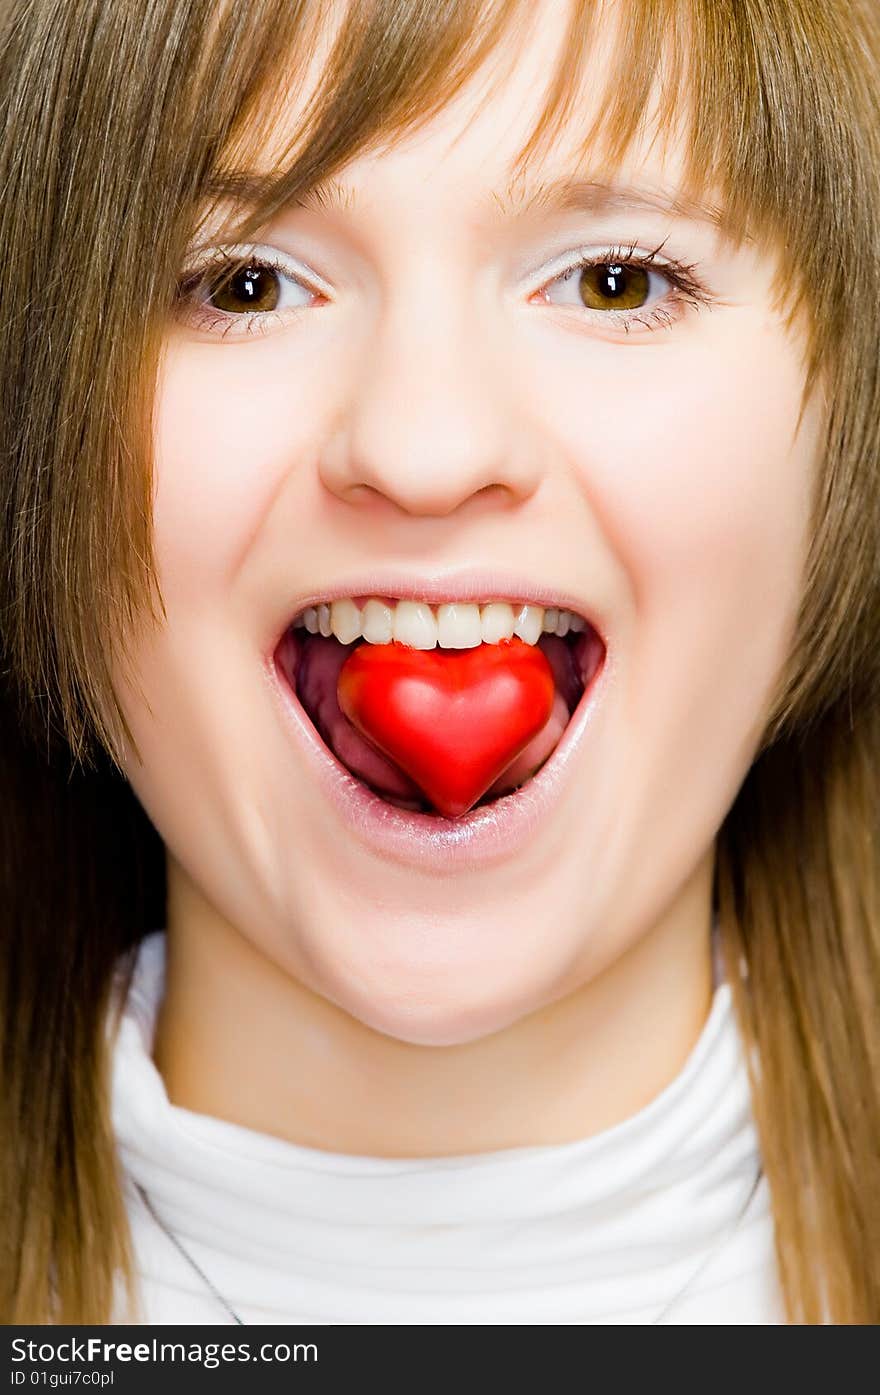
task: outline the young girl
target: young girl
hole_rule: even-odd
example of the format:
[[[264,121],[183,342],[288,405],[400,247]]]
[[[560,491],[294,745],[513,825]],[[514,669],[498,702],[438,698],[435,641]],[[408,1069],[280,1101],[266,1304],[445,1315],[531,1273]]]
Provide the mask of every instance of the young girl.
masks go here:
[[[866,1323],[880,1321],[879,563],[880,25],[872,2],[347,0],[343,3],[84,0],[79,5],[8,5],[0,38],[2,311],[2,1030],[3,1320],[18,1323]]]

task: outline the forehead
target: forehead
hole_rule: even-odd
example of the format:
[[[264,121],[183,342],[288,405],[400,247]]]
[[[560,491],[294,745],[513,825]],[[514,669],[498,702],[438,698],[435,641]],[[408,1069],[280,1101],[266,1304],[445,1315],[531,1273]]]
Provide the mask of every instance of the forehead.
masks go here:
[[[570,20],[583,9],[564,0],[540,0],[518,10],[518,21],[505,28],[483,64],[463,87],[419,106],[391,129],[380,129],[359,151],[309,192],[309,200],[325,207],[352,207],[377,179],[399,180],[405,189],[453,184],[456,196],[501,214],[546,206],[613,207],[615,201],[668,207],[676,214],[724,225],[720,199],[686,184],[685,158],[688,111],[661,111],[659,92],[666,73],[661,62],[646,96],[639,126],[622,157],[608,152],[603,119],[610,88],[619,81],[621,11],[614,2],[600,8],[578,64],[573,65]],[[231,182],[220,171],[209,192],[222,197],[243,180],[245,197],[259,196],[266,177],[288,165],[313,102],[319,95],[346,6],[337,4],[311,37],[297,73],[279,88],[270,110],[264,109],[223,166],[236,172]],[[567,86],[567,99],[550,123],[544,120],[560,79]]]

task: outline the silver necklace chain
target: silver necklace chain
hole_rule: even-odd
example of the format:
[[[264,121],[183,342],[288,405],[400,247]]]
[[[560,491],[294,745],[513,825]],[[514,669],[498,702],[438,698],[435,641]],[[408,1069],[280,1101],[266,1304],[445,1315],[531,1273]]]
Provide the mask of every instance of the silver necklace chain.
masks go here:
[[[140,1184],[136,1184],[136,1188],[150,1213],[158,1225],[172,1242],[183,1257],[201,1278],[210,1291],[220,1303],[236,1324],[246,1325],[243,1320],[231,1306],[155,1210],[153,1204],[146,1191]]]
[[[708,1267],[738,1230],[747,1213],[756,1194],[763,1175],[763,1167],[759,1161],[754,1177],[751,1181],[746,1198],[730,1226],[722,1232],[718,1240],[714,1243],[689,1277],[683,1287],[666,1305],[650,1325],[658,1325],[665,1322],[670,1311],[683,1299],[697,1279]]]
[[[658,1325],[666,1322],[669,1314],[685,1296],[699,1277],[737,1231],[757,1192],[763,1173],[760,1162],[754,1178],[750,1183],[747,1197],[730,1226],[724,1230],[688,1278],[684,1285],[662,1309],[649,1325]],[[145,1189],[136,1183],[136,1188],[153,1219],[175,1246],[180,1254],[200,1277],[208,1289],[235,1323],[239,1325],[246,1325],[241,1317],[232,1307],[176,1236],[160,1217]]]

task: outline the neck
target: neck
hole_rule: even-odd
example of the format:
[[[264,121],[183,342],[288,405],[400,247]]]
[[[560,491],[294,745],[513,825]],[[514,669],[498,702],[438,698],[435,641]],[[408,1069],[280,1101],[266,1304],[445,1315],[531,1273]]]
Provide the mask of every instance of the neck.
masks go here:
[[[305,1146],[341,1153],[391,1157],[439,1156],[571,1142],[614,1126],[648,1105],[678,1074],[699,1036],[712,1002],[710,859],[705,860],[669,913],[603,972],[573,992],[488,1037],[454,1046],[423,1046],[399,1041],[369,1028],[292,977],[209,905],[169,854],[166,987],[157,1022],[153,1057],[173,1104]]]

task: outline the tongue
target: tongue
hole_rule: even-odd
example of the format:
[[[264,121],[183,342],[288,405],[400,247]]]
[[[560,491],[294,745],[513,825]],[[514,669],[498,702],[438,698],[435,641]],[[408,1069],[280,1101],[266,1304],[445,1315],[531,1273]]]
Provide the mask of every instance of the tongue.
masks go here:
[[[299,697],[328,746],[349,770],[380,793],[420,809],[426,799],[441,813],[456,818],[485,795],[495,799],[525,782],[551,754],[566,727],[580,688],[569,648],[561,639],[545,635],[537,649],[517,641],[462,651],[416,651],[400,645],[341,645],[335,638],[313,637],[304,645],[296,679]]]

